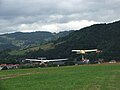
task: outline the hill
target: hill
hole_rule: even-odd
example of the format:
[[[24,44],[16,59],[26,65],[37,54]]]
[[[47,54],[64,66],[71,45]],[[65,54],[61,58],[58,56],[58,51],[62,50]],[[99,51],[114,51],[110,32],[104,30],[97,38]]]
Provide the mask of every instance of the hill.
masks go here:
[[[75,59],[80,61],[81,55],[76,55],[76,54],[71,52],[72,49],[94,49],[96,48],[102,51],[102,52],[98,54],[92,53],[85,55],[85,57],[90,59],[90,60],[94,62],[95,61],[99,59],[103,59],[106,61],[114,60],[118,60],[119,62],[120,58],[119,52],[120,50],[120,21],[118,21],[116,22],[105,24],[96,24],[89,27],[84,28],[70,33],[70,34],[64,37],[62,37],[56,40],[48,42],[48,43],[40,45],[30,47],[22,49],[16,50],[11,51],[7,50],[3,52],[1,50],[0,55],[0,63],[8,63],[12,62],[12,63],[17,61],[18,62],[26,58],[32,58],[45,57],[49,59],[60,58],[68,58],[72,60]],[[38,39],[37,37],[36,39]]]
[[[102,51],[102,53],[98,55],[96,55],[92,53],[88,55],[85,56],[93,59],[92,57],[94,56],[94,59],[103,58],[107,60],[106,61],[111,59],[120,60],[119,52],[120,50],[120,21],[117,21],[117,22],[106,24],[96,24],[89,27],[84,28],[77,31],[72,32],[71,34],[65,37],[59,39],[53,42],[54,44],[54,48],[46,51],[43,50],[41,53],[41,49],[37,51],[33,52],[30,52],[26,54],[26,57],[37,58],[35,57],[44,56],[50,58],[63,58],[70,57],[74,57],[76,56],[72,53],[71,52],[72,49],[92,49],[96,48]]]
[[[38,45],[46,43],[51,41],[56,40],[60,37],[63,37],[67,35],[71,32],[73,31],[67,31],[58,33],[54,33],[43,31],[38,31],[40,32],[35,32],[25,33],[19,32],[7,34],[0,35],[0,50],[4,50],[8,49],[12,50],[17,49],[26,48],[34,45]]]

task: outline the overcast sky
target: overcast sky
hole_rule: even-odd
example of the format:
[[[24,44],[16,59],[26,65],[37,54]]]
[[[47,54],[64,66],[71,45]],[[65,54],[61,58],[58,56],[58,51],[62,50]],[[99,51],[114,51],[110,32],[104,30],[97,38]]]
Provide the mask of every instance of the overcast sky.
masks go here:
[[[120,0],[0,0],[0,34],[3,33],[17,32],[20,31],[25,32],[40,31],[44,31],[57,32],[67,30],[73,30],[79,29],[84,27],[89,26],[96,23],[107,22],[112,22],[120,19]]]

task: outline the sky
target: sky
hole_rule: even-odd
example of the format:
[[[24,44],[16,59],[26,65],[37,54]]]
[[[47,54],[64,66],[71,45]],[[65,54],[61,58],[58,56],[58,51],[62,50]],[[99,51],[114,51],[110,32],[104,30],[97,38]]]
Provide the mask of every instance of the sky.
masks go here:
[[[120,0],[0,0],[0,34],[18,32],[24,32],[43,31],[58,32],[66,30],[78,30],[84,27],[99,23],[106,23],[115,21],[120,20]]]

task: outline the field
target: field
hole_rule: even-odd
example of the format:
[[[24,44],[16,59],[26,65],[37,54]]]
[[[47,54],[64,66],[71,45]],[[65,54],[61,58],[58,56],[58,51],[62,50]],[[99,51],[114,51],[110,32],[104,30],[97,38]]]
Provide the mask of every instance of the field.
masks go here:
[[[120,64],[103,64],[99,65],[87,65],[75,66],[57,67],[42,68],[26,69],[20,69],[12,70],[0,71],[0,90],[120,90]]]

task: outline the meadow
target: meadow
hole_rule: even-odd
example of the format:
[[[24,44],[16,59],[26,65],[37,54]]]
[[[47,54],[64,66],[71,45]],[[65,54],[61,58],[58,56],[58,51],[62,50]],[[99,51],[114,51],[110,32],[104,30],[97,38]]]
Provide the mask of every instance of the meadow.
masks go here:
[[[10,70],[0,71],[0,90],[120,90],[120,64],[102,64],[98,65],[96,64],[94,65],[85,65],[73,66],[55,67],[38,68],[22,69]]]

